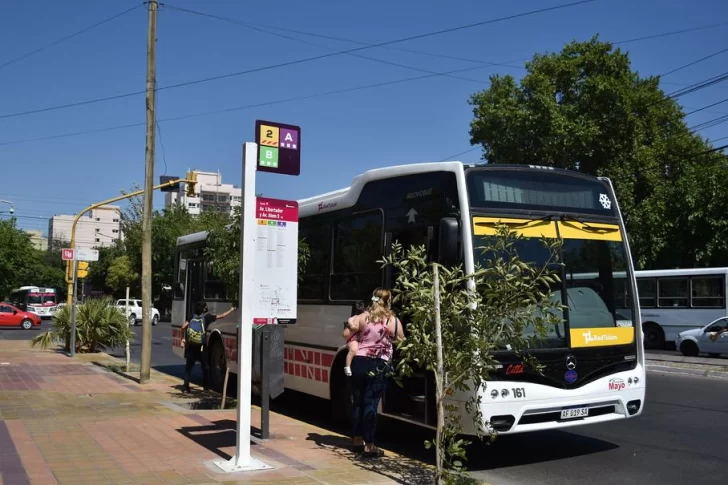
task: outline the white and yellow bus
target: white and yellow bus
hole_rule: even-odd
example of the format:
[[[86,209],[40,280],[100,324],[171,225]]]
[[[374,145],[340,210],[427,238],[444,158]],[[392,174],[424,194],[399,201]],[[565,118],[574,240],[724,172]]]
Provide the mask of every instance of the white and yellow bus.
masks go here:
[[[298,288],[298,322],[285,328],[285,387],[330,401],[337,416],[346,410],[342,322],[349,318],[352,302],[366,298],[376,286],[393,287],[395,275],[377,262],[393,243],[426,245],[430,257],[446,263],[462,263],[467,271],[473,271],[482,253],[477,249],[495,233],[494,222],[507,222],[525,237],[517,246],[521,258],[539,265],[549,256],[539,237],[543,236],[562,239],[563,282],[553,289],[570,309],[563,314],[563,321],[532,353],[545,367],[541,374],[525,368],[514,354],[504,349],[497,357],[500,363],[482,396],[481,410],[487,426],[499,433],[514,433],[573,426],[623,419],[640,415],[645,405],[645,365],[639,317],[627,322],[618,316],[614,294],[618,286],[631,295],[636,294],[636,281],[623,221],[610,180],[569,171],[533,166],[499,165],[464,165],[458,161],[397,166],[371,170],[355,178],[350,187],[299,201],[299,231],[313,251]],[[180,328],[197,300],[206,300],[212,312],[220,313],[231,305],[220,282],[211,271],[204,255],[207,233],[197,233],[179,238],[172,320],[172,341],[175,352],[182,356]],[[436,425],[432,375],[422,373],[405,380],[404,387],[389,386],[380,406],[380,414],[428,427]],[[220,388],[226,367],[237,372],[236,317],[211,325],[209,343],[212,385]],[[639,316],[638,300],[632,297],[633,315]],[[587,280],[578,276],[586,272],[596,274]],[[475,434],[472,424],[464,432]]]

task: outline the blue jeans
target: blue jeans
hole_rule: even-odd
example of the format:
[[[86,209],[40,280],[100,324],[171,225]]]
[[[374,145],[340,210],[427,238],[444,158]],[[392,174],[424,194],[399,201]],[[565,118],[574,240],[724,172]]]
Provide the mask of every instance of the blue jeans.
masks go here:
[[[352,421],[354,437],[363,437],[365,443],[373,445],[376,428],[377,409],[385,387],[386,381],[385,370],[388,363],[382,359],[357,356],[352,361],[351,369],[352,373],[351,379],[352,391]]]

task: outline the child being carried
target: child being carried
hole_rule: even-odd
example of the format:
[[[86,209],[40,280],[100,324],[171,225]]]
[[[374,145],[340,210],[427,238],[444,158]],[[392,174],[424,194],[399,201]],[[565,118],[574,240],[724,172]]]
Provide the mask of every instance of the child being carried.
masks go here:
[[[347,376],[353,376],[350,367],[358,349],[358,341],[359,333],[357,332],[358,328],[351,328],[351,335],[347,341],[348,352],[346,358],[344,371]],[[352,305],[352,311],[351,316],[355,316],[364,313],[366,310],[366,304],[362,301],[358,301]]]

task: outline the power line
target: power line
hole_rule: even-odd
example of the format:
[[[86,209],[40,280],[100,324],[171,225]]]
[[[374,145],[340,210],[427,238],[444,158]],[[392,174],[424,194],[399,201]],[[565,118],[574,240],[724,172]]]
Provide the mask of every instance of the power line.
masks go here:
[[[658,38],[675,35],[718,27],[724,26],[728,25],[728,22],[724,22],[720,23],[712,24],[696,27],[668,32],[646,36],[629,39],[621,41],[614,42],[611,44],[623,44],[630,43]]]
[[[99,26],[114,20],[143,6],[144,2],[134,6],[117,14],[95,23],[85,28],[60,38],[52,42],[34,50],[21,55],[15,58],[11,59],[0,65],[0,69],[25,59],[45,50],[91,30]]]
[[[662,74],[659,74],[661,78],[673,73],[694,65],[728,51],[728,48],[724,48],[719,51],[686,64]]]
[[[167,7],[182,12],[234,23],[240,25],[252,30],[285,39],[325,49],[327,48],[318,44],[279,33],[269,28],[265,28],[228,18],[177,7],[169,6]],[[433,74],[436,72],[426,69],[418,68],[404,64],[355,53],[346,53],[345,55],[357,58],[363,59],[416,71]],[[450,78],[468,81],[483,84],[484,81],[463,77],[448,75],[442,75]],[[354,41],[355,43],[372,46],[372,44]],[[349,41],[344,39],[338,39],[342,40]]]
[[[728,115],[724,115],[719,117],[714,118],[705,122],[700,123],[691,127],[691,131],[694,133],[701,130],[719,125],[728,121]]]
[[[422,80],[435,77],[439,75],[471,71],[484,68],[486,66],[476,66],[467,68],[448,71],[437,74],[430,74],[382,82],[312,94],[263,102],[235,107],[196,113],[158,120],[160,123],[225,113],[274,105],[297,101],[301,101],[315,98],[347,93],[366,89],[370,89]],[[129,128],[145,126],[144,122],[119,125],[108,127],[48,136],[8,142],[0,142],[0,146],[5,146],[40,141],[77,136],[88,134],[92,134]]]
[[[158,91],[173,89],[251,74],[300,64],[365,50],[444,34],[509,20],[525,17],[551,11],[594,2],[595,0],[580,0],[580,1],[524,12],[494,19],[491,19],[421,34],[414,35],[402,38],[315,56],[272,65],[203,78],[156,88]],[[90,104],[125,98],[146,93],[144,90],[110,96],[39,109],[0,115],[0,119],[4,119]]]
[[[250,23],[226,17],[165,4],[167,8],[185,13],[206,17],[242,26],[257,31],[299,42],[319,47],[320,45],[304,41],[300,39],[280,34],[274,31],[281,31],[324,39],[357,44],[372,47],[376,44],[341,37],[316,33],[294,29],[257,23]],[[526,69],[521,65],[516,65],[504,63],[484,61],[456,56],[428,52],[417,50],[398,47],[384,46],[385,49],[434,57],[452,60],[470,62],[478,64],[507,67],[517,69]],[[360,56],[365,58],[381,62],[379,59]]]
[[[707,109],[723,103],[728,102],[728,98],[722,100],[703,107],[696,109],[685,114],[685,116],[687,116]]]
[[[712,77],[702,81],[695,83],[684,88],[673,92],[668,95],[668,98],[674,99],[678,97],[698,91],[714,85],[724,81],[728,79],[728,72],[726,72]]]
[[[455,159],[455,158],[469,153],[477,150],[481,148],[480,146],[476,146],[467,150],[451,155],[440,160],[438,161],[440,162],[451,161]]]

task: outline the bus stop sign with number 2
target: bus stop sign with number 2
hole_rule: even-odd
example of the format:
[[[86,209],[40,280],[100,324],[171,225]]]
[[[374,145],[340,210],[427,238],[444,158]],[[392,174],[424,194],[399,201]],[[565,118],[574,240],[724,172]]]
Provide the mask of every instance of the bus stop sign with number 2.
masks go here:
[[[301,130],[298,126],[260,120],[256,120],[256,142],[258,146],[257,171],[298,176],[300,172],[301,148]]]

